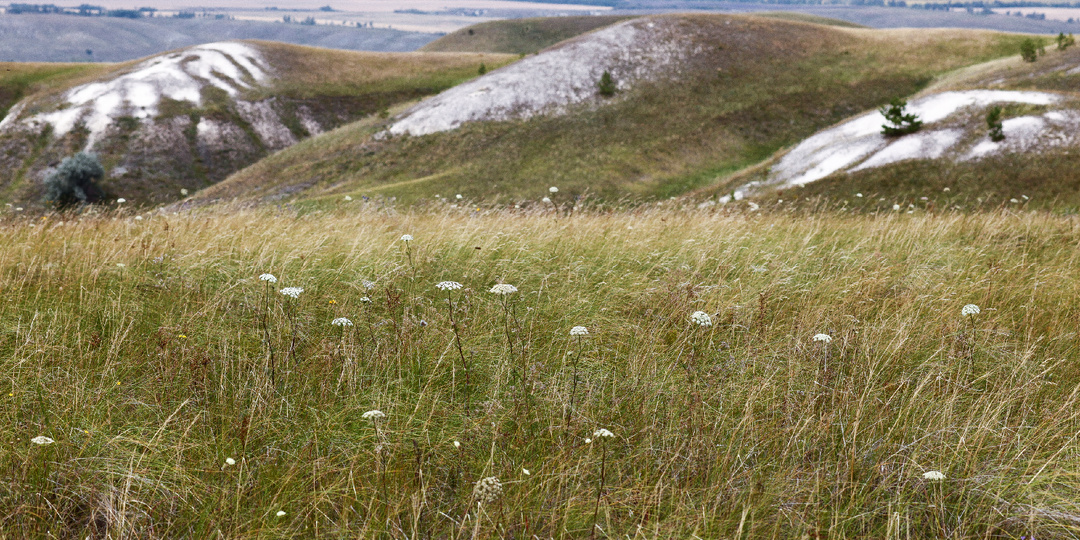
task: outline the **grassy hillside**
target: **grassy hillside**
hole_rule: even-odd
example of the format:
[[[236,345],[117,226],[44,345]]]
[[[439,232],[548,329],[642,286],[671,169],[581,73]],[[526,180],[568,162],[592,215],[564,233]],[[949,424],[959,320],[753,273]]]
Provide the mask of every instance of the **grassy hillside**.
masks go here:
[[[596,29],[632,18],[628,16],[570,16],[564,17],[516,19],[487,22],[460,29],[423,46],[418,50],[429,52],[487,52],[517,54],[532,54],[557,43]]]
[[[945,208],[1052,208],[1060,211],[1075,212],[1080,208],[1080,181],[1074,173],[1076,156],[1080,149],[1073,143],[1032,147],[1023,152],[1008,152],[978,160],[958,162],[951,157],[905,161],[883,167],[833,175],[800,188],[765,194],[757,198],[758,203],[777,204],[818,206],[822,204],[862,211],[891,211],[894,203],[906,210],[909,206]],[[1074,110],[1080,107],[1080,70],[1080,51],[1075,48],[1059,51],[1051,48],[1034,63],[1024,62],[1016,56],[960,71],[939,81],[927,93],[974,89],[1051,91],[1068,100]],[[724,184],[699,190],[695,195],[712,196],[724,194],[734,186],[766,178],[767,166],[750,171]],[[1014,104],[1002,106],[1002,120],[1041,113],[1045,107]],[[985,117],[981,112],[966,120],[978,125],[977,134],[985,139]]]
[[[760,12],[754,13],[755,16],[810,23],[849,28],[866,28],[865,26],[841,19],[830,18],[812,14],[786,11],[779,11],[775,12]]]
[[[226,208],[200,213],[19,218],[6,210],[0,224],[0,365],[5,375],[0,420],[0,528],[14,537],[265,537],[554,538],[654,538],[1069,538],[1079,534],[1080,461],[1073,449],[1080,424],[1077,232],[1075,220],[1038,213],[927,214],[878,216],[686,211],[663,208],[623,213],[478,212],[447,207],[406,212],[354,201],[322,213]],[[479,506],[474,486],[488,476],[500,479],[502,492]],[[503,298],[487,291],[500,282],[519,290]],[[712,326],[696,326],[690,314],[706,312]],[[440,291],[435,283],[460,281],[461,290]],[[278,293],[284,287],[304,288],[295,300]],[[966,303],[982,308],[977,316],[961,315]],[[354,326],[333,326],[339,316]]]
[[[461,53],[375,53],[343,51],[267,42],[246,42],[256,48],[272,74],[266,82],[232,97],[213,87],[201,92],[202,104],[164,99],[154,118],[120,117],[89,148],[100,156],[107,177],[100,184],[110,198],[124,197],[136,204],[161,204],[182,198],[181,189],[193,191],[214,183],[280,148],[261,134],[275,128],[294,141],[317,133],[312,123],[323,130],[383,113],[396,104],[434,94],[476,76],[481,63],[496,68],[516,58],[512,55]],[[19,123],[19,129],[0,134],[0,164],[11,173],[0,179],[0,201],[25,205],[40,200],[44,173],[65,157],[88,147],[88,130],[78,128],[60,137]],[[61,65],[51,68],[13,64],[8,86],[25,94],[26,106],[22,116],[66,106],[67,91],[79,84],[110,81],[143,64],[131,62],[117,65]],[[203,137],[200,122],[205,120],[224,130],[218,139]],[[241,106],[263,106],[264,115],[242,114]]]
[[[716,182],[845,117],[882,104],[894,96],[915,93],[948,71],[1015,52],[1020,37],[989,32],[941,30],[871,30],[842,28],[748,16],[695,15],[673,16],[686,36],[679,45],[703,51],[681,66],[680,76],[643,85],[594,105],[583,105],[562,116],[539,116],[523,122],[476,123],[435,135],[379,140],[371,138],[382,126],[370,123],[348,126],[269,157],[205,193],[206,198],[259,197],[392,196],[405,201],[459,194],[472,198],[540,199],[552,184],[571,196],[589,192],[609,198],[672,196]]]

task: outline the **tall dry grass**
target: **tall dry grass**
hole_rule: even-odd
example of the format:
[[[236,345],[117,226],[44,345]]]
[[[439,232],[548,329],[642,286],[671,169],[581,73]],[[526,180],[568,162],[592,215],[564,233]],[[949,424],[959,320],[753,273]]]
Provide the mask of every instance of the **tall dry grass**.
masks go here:
[[[1042,214],[789,215],[659,208],[564,215],[442,207],[404,212],[355,202],[303,215],[287,209],[229,209],[179,214],[5,218],[0,224],[0,364],[6,384],[0,395],[0,530],[8,537],[57,537],[718,538],[1068,538],[1080,530],[1078,315],[1078,220]],[[502,281],[519,288],[506,305],[487,289]],[[473,486],[494,475],[502,491],[491,501]],[[711,314],[711,328],[690,323],[697,309]],[[276,292],[288,285],[305,288],[295,301]],[[433,286],[449,279],[465,287],[448,293]],[[969,302],[982,307],[974,319],[960,316]],[[268,295],[261,273],[279,278]],[[331,326],[335,317],[349,317],[354,327]],[[575,325],[588,327],[588,337],[569,336]],[[56,440],[47,446],[29,442],[40,434]],[[923,479],[928,471],[944,472],[945,481]],[[588,442],[601,427],[615,436]],[[457,351],[451,312],[463,347]]]

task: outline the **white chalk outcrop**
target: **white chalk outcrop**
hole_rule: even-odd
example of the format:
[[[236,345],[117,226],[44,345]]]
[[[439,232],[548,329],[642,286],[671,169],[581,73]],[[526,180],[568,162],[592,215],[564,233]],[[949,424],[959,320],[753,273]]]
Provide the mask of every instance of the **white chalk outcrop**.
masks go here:
[[[16,106],[0,124],[0,129],[20,123],[31,126],[49,123],[56,138],[64,136],[78,125],[84,125],[89,132],[88,148],[121,116],[148,119],[156,117],[162,98],[202,105],[202,89],[207,86],[218,88],[234,98],[243,90],[264,82],[270,77],[270,70],[255,47],[239,42],[222,42],[196,46],[151,58],[136,65],[126,72],[110,80],[84,84],[70,89],[64,94],[58,109],[19,119],[22,108]]]
[[[909,102],[908,110],[924,121],[924,127],[917,133],[897,138],[888,138],[880,133],[886,118],[879,112],[875,111],[821,132],[805,140],[785,155],[771,169],[769,183],[787,187],[801,185],[818,180],[841,170],[855,171],[882,166],[908,159],[934,159],[956,151],[970,130],[963,127],[935,127],[961,111],[972,107],[982,109],[995,104],[1015,103],[1035,105],[1052,105],[1062,100],[1058,95],[1042,92],[982,90],[943,92]],[[1023,117],[1006,120],[1005,125],[1006,142],[985,144],[981,142],[967,152],[962,152],[957,156],[980,157],[1029,139],[1048,125],[1037,117]],[[1031,122],[1038,122],[1040,127],[1033,132],[1029,127]]]
[[[657,17],[627,21],[589,33],[445,91],[420,103],[404,113],[387,131],[394,135],[407,134],[417,136],[456,129],[467,122],[526,119],[539,114],[557,114],[565,112],[568,106],[598,99],[598,82],[605,70],[610,72],[619,90],[626,90],[639,82],[673,74],[683,59],[699,52],[699,47],[687,44],[686,32],[676,27],[678,20]]]

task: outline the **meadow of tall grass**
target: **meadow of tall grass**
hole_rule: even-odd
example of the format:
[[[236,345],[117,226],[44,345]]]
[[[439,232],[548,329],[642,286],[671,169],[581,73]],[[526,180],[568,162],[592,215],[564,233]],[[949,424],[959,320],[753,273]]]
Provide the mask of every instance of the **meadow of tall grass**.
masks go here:
[[[180,213],[56,215],[0,218],[0,537],[373,538],[1065,538],[1080,536],[1079,220],[1040,212],[846,214],[663,207],[573,213],[443,206],[405,210],[354,201],[315,211],[227,208]]]

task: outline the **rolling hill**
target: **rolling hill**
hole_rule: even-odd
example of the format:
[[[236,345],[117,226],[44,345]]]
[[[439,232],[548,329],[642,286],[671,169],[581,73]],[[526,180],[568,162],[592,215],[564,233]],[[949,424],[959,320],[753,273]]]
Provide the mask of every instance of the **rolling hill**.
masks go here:
[[[924,30],[875,30],[830,26],[765,17],[693,14],[649,16],[624,21],[580,35],[433,97],[384,121],[351,124],[278,153],[238,173],[199,196],[204,199],[264,199],[338,197],[346,195],[386,196],[408,201],[460,194],[469,199],[539,200],[550,186],[558,186],[563,201],[589,192],[610,199],[668,197],[713,184],[838,121],[897,97],[916,93],[950,71],[1014,53],[1022,37],[986,31]],[[605,70],[612,74],[617,90],[613,96],[600,95],[597,84]]]
[[[358,119],[380,114],[397,103],[436,93],[474,76],[482,63],[496,67],[515,58],[509,55],[412,53],[358,53],[262,42],[225,42],[192,47],[121,65],[49,66],[16,66],[0,73],[1,104],[9,111],[0,123],[0,164],[10,173],[0,179],[0,199],[30,201],[40,198],[41,181],[62,158],[78,151],[97,152],[108,174],[102,186],[107,193],[141,204],[157,204],[181,198],[181,190],[194,191],[297,141]]]
[[[1072,172],[1080,142],[1080,52],[1074,48],[1049,51],[1031,63],[1013,57],[961,72],[913,97],[907,108],[925,122],[921,131],[900,137],[884,137],[880,131],[886,119],[877,111],[864,113],[812,136],[738,180],[712,190],[722,200],[752,196],[768,201],[823,198],[856,208],[880,209],[928,207],[932,208],[989,205],[1056,207],[1080,205],[1080,182]],[[986,116],[994,106],[1000,110],[1003,140],[991,140]]]

